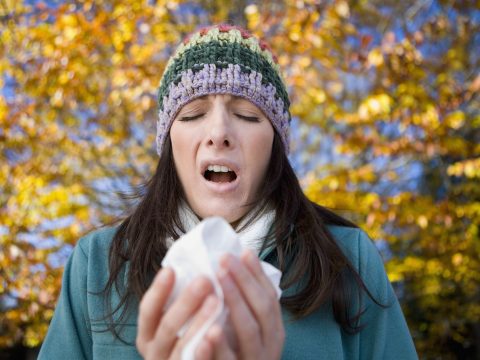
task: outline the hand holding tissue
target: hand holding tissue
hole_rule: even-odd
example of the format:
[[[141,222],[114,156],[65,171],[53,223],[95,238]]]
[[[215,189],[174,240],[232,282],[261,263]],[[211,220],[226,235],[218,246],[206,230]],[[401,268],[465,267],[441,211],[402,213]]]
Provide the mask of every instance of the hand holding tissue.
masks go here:
[[[224,295],[216,274],[219,269],[219,263],[221,256],[227,253],[239,258],[244,249],[239,240],[239,236],[223,218],[217,217],[212,217],[204,220],[190,231],[173,243],[162,262],[162,266],[171,268],[175,273],[175,285],[166,306],[168,308],[184,288],[200,275],[206,276],[211,281],[220,305],[213,315],[199,330],[185,347],[182,353],[182,360],[194,359],[195,349],[211,326],[215,323],[223,324],[229,311],[224,302]],[[270,264],[262,261],[260,263],[265,274],[270,280],[277,293],[277,299],[282,295],[279,287],[281,272]],[[178,333],[179,338],[183,335],[188,327],[188,322]]]

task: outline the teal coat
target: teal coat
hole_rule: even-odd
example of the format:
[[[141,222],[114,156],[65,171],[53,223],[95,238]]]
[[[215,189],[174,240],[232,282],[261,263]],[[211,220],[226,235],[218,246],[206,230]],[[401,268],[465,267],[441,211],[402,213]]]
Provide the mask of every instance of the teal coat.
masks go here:
[[[392,304],[387,308],[379,307],[367,298],[367,310],[360,320],[367,326],[354,336],[344,332],[335,321],[330,306],[326,305],[314,313],[300,320],[294,321],[286,309],[282,309],[286,336],[282,359],[417,359],[415,348],[399,304],[385,272],[382,260],[373,243],[363,231],[352,228],[333,226],[329,229],[341,248],[356,268],[368,288],[382,304]],[[103,331],[106,325],[101,319],[104,314],[104,304],[102,298],[94,294],[102,290],[108,278],[108,250],[116,228],[110,227],[92,232],[79,240],[65,267],[60,297],[46,337],[39,355],[39,360],[73,359],[137,359],[141,358],[134,345],[126,345],[118,340],[108,331]],[[131,344],[135,343],[137,324],[137,306],[124,321],[124,327],[121,334],[122,338]],[[274,253],[267,251],[260,256],[267,261],[272,261]],[[115,293],[113,301],[118,301],[118,297]],[[120,275],[125,277],[125,271]]]

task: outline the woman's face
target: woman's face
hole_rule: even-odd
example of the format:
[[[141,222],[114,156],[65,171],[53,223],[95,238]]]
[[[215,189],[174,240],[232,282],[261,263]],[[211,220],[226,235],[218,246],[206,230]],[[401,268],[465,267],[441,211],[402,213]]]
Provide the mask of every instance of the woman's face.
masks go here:
[[[255,200],[265,175],[270,160],[274,134],[273,127],[261,110],[249,101],[242,98],[229,95],[220,94],[201,97],[194,100],[183,107],[174,120],[170,132],[175,166],[188,203],[194,212],[202,219],[209,216],[221,216],[231,223],[236,222],[252,208],[243,206]]]

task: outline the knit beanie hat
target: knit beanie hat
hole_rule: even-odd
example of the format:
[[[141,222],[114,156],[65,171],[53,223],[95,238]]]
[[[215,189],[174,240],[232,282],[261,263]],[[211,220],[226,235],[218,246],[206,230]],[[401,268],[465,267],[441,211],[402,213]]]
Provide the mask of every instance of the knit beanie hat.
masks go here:
[[[262,110],[280,136],[287,154],[289,150],[289,129],[291,117],[289,110],[290,104],[286,88],[277,60],[266,43],[240,27],[225,25],[219,25],[204,28],[187,37],[179,46],[168,62],[160,83],[158,96],[159,108],[159,117],[157,123],[157,132],[156,143],[159,156],[173,121],[180,109],[189,102],[199,97],[210,94],[229,94],[245,98],[253,103]]]

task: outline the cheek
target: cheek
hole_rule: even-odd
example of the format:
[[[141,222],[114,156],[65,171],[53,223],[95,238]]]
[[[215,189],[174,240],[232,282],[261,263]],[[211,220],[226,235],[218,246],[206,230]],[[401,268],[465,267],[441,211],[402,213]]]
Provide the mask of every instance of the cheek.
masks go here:
[[[180,129],[173,123],[170,133],[172,145],[173,156],[176,169],[182,183],[183,184],[191,178],[191,174],[189,174],[189,171],[194,171],[194,164],[192,164],[194,149],[192,140],[192,136],[184,129]]]
[[[266,131],[262,133],[258,134],[258,133],[251,137],[251,141],[249,145],[248,156],[252,171],[252,181],[256,192],[260,186],[265,176],[270,162],[273,140],[273,129],[269,129],[272,131]]]

